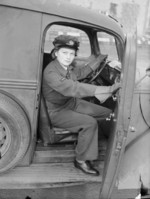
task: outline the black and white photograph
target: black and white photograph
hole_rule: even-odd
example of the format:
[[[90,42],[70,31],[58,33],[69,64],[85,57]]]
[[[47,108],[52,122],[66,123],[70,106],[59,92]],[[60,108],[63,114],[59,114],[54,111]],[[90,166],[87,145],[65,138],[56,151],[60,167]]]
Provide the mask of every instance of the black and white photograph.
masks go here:
[[[150,199],[150,0],[26,0],[0,0],[0,199]]]

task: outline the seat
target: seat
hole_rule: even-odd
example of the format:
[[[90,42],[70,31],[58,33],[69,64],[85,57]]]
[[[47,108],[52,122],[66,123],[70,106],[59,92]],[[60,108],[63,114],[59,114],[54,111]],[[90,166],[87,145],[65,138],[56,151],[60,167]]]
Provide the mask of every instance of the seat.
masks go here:
[[[50,145],[62,142],[64,143],[67,142],[76,142],[77,140],[77,133],[73,133],[65,129],[54,127],[51,122],[47,109],[44,97],[41,94],[41,101],[40,105],[39,120],[38,137],[43,143],[44,146]]]

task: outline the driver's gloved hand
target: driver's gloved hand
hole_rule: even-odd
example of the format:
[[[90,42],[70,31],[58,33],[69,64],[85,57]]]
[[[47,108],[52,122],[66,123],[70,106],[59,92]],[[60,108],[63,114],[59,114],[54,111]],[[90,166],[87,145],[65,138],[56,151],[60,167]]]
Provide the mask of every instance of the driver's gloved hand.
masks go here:
[[[99,56],[90,61],[87,65],[89,65],[90,68],[94,71],[97,69],[102,61],[107,58],[107,55],[104,55],[100,54]]]
[[[121,89],[121,83],[119,82],[117,82],[111,86],[110,87],[110,91],[113,95],[120,87]]]
[[[113,93],[114,94],[120,87],[121,89],[121,83],[118,82],[116,83],[111,86],[97,86],[96,90],[95,91],[95,97],[102,103],[104,103],[107,99],[111,97]]]
[[[95,93],[95,97],[102,103],[104,103],[110,96],[111,98],[111,94],[112,95],[110,91],[110,87],[108,86],[97,86]]]

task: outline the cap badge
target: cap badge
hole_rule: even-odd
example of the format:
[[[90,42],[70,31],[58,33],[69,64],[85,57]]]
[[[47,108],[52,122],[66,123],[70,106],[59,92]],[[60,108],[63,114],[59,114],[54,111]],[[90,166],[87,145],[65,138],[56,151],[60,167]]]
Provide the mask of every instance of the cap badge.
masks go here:
[[[74,45],[74,41],[71,40],[67,43],[72,46]]]

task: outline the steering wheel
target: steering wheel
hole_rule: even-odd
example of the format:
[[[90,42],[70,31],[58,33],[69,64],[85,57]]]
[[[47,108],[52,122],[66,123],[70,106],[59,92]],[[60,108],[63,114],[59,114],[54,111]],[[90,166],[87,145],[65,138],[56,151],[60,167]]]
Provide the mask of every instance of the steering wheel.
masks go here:
[[[95,71],[94,70],[91,76],[93,77],[89,78],[88,84],[89,83],[90,83],[94,81],[100,74],[103,70],[107,64],[108,62],[106,58],[105,58],[99,66]]]

